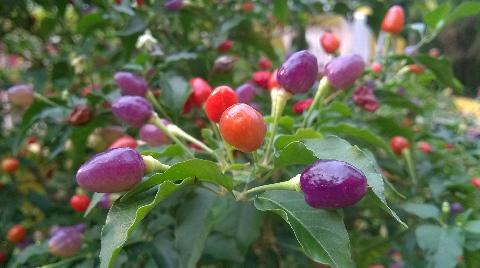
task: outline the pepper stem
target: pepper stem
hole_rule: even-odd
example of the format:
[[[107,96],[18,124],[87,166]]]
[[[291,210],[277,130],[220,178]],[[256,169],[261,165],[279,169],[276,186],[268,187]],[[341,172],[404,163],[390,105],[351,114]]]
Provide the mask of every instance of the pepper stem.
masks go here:
[[[35,91],[34,96],[35,98],[46,103],[47,104],[51,106],[58,106],[60,105],[56,103],[47,98],[40,94],[36,92]]]
[[[272,105],[271,116],[273,119],[273,123],[269,127],[270,136],[267,145],[265,152],[264,160],[264,164],[267,165],[270,160],[270,157],[272,149],[276,131],[279,119],[281,116],[288,100],[293,96],[283,88],[275,88],[270,91]]]
[[[183,130],[177,126],[173,124],[168,124],[170,125],[167,125],[168,130],[174,135],[182,138],[190,142],[195,144],[200,147],[207,152],[213,155],[215,155],[214,151],[209,147],[194,137],[187,133]]]
[[[149,121],[151,123],[158,127],[162,131],[173,141],[177,144],[186,152],[192,157],[195,157],[193,153],[189,150],[187,146],[174,135],[173,135],[167,127],[163,123],[155,112],[153,112],[151,117]]]
[[[147,155],[146,156],[142,156],[145,166],[145,173],[148,173],[160,171],[164,171],[170,168],[170,166],[162,163],[158,160],[151,156]]]
[[[317,107],[322,105],[325,98],[330,92],[332,89],[332,87],[328,80],[326,76],[321,79],[319,86],[315,94],[312,104],[310,105],[304,118],[303,124],[302,124],[304,128],[309,127],[309,123],[311,115],[313,112]]]
[[[242,194],[242,196],[246,196],[253,193],[262,192],[268,190],[289,190],[294,191],[301,192],[300,183],[300,174],[299,174],[287,181],[264,185],[252,188],[246,191]]]
[[[171,119],[163,108],[158,101],[154,95],[149,89],[146,94],[146,98],[151,102],[154,107],[162,116],[170,121],[171,121]]]
[[[415,185],[417,184],[417,180],[415,171],[415,167],[410,149],[409,148],[405,148],[407,149],[402,150],[402,155],[406,161],[409,174],[412,180]]]

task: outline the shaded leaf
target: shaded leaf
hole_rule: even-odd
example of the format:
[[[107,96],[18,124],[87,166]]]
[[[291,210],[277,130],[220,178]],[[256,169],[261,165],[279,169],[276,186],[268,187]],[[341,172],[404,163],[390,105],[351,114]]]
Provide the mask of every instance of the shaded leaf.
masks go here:
[[[207,237],[216,221],[219,219],[226,209],[226,200],[207,190],[199,188],[199,189],[195,191],[195,196],[181,206],[178,218],[178,225],[175,230],[175,245],[180,254],[180,259],[181,267],[194,268],[200,258],[204,248]]]
[[[413,214],[423,219],[434,218],[436,218],[440,216],[440,211],[436,206],[429,204],[421,204],[409,203],[405,203],[399,206],[407,212],[411,214]]]
[[[91,200],[87,209],[84,214],[84,217],[87,217],[96,206],[105,194],[103,193],[97,193],[95,192],[91,198]]]
[[[450,15],[446,18],[447,23],[451,23],[459,19],[467,17],[476,15],[480,13],[480,2],[476,1],[467,1],[469,2],[462,1],[462,3],[456,7]]]
[[[174,76],[170,77],[166,77],[161,80],[162,96],[161,101],[164,107],[168,107],[174,114],[178,115],[182,111],[184,103],[185,103],[190,93],[191,89],[189,83],[179,76]]]
[[[82,34],[84,35],[88,35],[92,33],[95,29],[99,29],[103,28],[101,26],[105,24],[106,20],[103,18],[101,14],[97,12],[93,12],[86,15],[82,17],[78,23],[77,27],[77,31]]]
[[[318,132],[310,128],[304,129],[306,128],[300,128],[294,133],[296,134],[288,135],[280,135],[276,138],[275,143],[275,147],[278,151],[279,150],[283,148],[290,143],[295,141],[299,141],[307,139],[318,138],[322,137],[322,135]]]
[[[448,2],[441,5],[440,5],[435,9],[427,13],[423,18],[424,21],[426,25],[432,29],[440,29],[445,23],[445,19],[450,11],[451,6]]]
[[[108,213],[105,225],[103,226],[101,238],[100,267],[112,267],[117,256],[128,238],[140,223],[155,206],[165,199],[172,193],[181,189],[193,183],[193,179],[187,179],[178,184],[170,181],[166,181],[159,185],[154,196],[147,192],[125,202],[118,200],[114,202]]]
[[[147,22],[142,17],[137,14],[130,19],[124,29],[116,33],[120,36],[129,36],[143,32],[146,28],[147,26]]]
[[[427,67],[435,76],[438,80],[440,82],[446,86],[450,87],[457,91],[457,92],[461,92],[463,87],[461,83],[457,80],[454,74],[451,63],[447,59],[443,58],[435,58],[425,55],[418,55],[417,60]]]
[[[352,138],[356,138],[364,141],[374,146],[388,150],[389,148],[385,141],[383,139],[367,129],[344,123],[333,125],[322,125],[321,128],[322,132],[329,132],[336,135],[341,136],[345,138],[351,137]]]
[[[472,220],[474,221],[470,221],[466,222],[465,226],[464,227],[465,231],[476,234],[480,234],[480,220]]]
[[[273,0],[273,14],[277,20],[284,23],[288,20],[287,19],[289,13],[288,6],[288,1],[286,0]]]
[[[335,267],[353,267],[354,265],[351,258],[350,249],[349,237],[341,216],[334,211],[330,211],[319,209],[315,209],[308,206],[304,200],[303,194],[291,191],[268,191],[256,197],[254,204],[257,209],[264,211],[272,211],[279,215],[291,226],[298,241],[307,255],[314,261],[331,265]]]
[[[417,242],[420,248],[425,252],[427,260],[431,267],[444,268],[451,268],[456,267],[457,262],[457,258],[461,256],[463,252],[464,235],[458,227],[442,227],[435,225],[422,225],[417,228],[415,232]]]

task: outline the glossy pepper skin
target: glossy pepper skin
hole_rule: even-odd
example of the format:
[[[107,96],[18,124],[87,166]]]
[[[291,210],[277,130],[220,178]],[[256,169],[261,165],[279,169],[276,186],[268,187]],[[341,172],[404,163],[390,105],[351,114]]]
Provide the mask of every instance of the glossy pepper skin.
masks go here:
[[[257,150],[262,144],[264,140],[266,132],[266,126],[263,118],[261,114],[253,108],[246,104],[240,103],[232,106],[225,111],[222,116],[219,124],[220,132],[225,141],[239,150],[243,152],[251,152]]]
[[[118,72],[114,74],[114,79],[117,85],[120,89],[122,95],[137,96],[145,96],[148,89],[148,84],[144,78],[129,72]]]
[[[11,242],[14,243],[18,243],[22,241],[26,236],[27,231],[26,230],[24,226],[20,224],[16,224],[13,226],[8,230],[6,239]]]
[[[256,95],[255,89],[253,84],[249,83],[244,83],[235,90],[238,100],[239,103],[248,103],[252,102]]]
[[[140,127],[146,123],[150,118],[152,114],[152,107],[145,98],[138,96],[122,96],[115,101],[112,106],[112,110],[113,114],[129,125],[133,127]]]
[[[208,118],[214,122],[218,123],[219,122],[223,112],[232,105],[237,103],[238,101],[237,95],[233,89],[227,86],[220,86],[216,88],[208,98],[205,103],[205,111]]]
[[[354,84],[357,79],[363,72],[365,68],[365,64],[361,56],[354,54],[350,54],[352,55],[347,55],[338,57],[332,60],[326,64],[324,71],[325,75],[332,86],[337,89],[344,89],[349,87]]]
[[[70,257],[75,255],[80,249],[82,245],[82,233],[73,229],[64,229],[57,232],[49,239],[48,244],[49,250],[52,255],[62,257]]]
[[[410,146],[410,145],[408,141],[405,137],[399,136],[394,136],[390,141],[391,148],[394,153],[398,155],[401,155],[403,150],[409,148]]]
[[[318,74],[318,66],[316,57],[312,54],[305,50],[302,50],[291,55],[280,67],[277,72],[277,80],[278,84],[286,90],[293,94],[299,94],[306,93],[312,86],[315,82]]]
[[[329,32],[324,32],[321,37],[320,39],[320,43],[325,52],[332,54],[336,52],[340,46],[340,41],[333,33]]]
[[[77,183],[83,188],[89,191],[104,193],[111,193],[127,191],[140,181],[144,173],[145,167],[142,156],[136,151],[130,148],[119,148],[115,149],[111,149],[96,155],[82,165],[77,172],[76,177]]]
[[[303,192],[306,203],[310,206],[315,208],[330,209],[334,209],[346,207],[353,205],[360,201],[366,193],[368,188],[366,177],[359,169],[345,162],[336,160],[318,160],[313,164],[304,169],[300,176],[300,187]]]
[[[393,5],[387,12],[382,22],[381,27],[382,31],[385,32],[393,34],[397,34],[401,32],[403,30],[405,17],[403,8],[402,7],[398,5]]]

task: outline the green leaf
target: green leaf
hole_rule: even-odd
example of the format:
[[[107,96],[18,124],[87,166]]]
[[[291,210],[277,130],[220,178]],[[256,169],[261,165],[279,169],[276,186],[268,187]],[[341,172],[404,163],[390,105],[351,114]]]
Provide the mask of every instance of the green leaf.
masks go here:
[[[349,137],[358,139],[363,140],[372,145],[386,150],[390,150],[388,146],[384,140],[369,130],[345,123],[339,123],[341,124],[329,125],[321,125],[321,132],[327,132],[347,138]]]
[[[411,214],[413,214],[423,219],[434,218],[436,218],[440,216],[440,210],[435,206],[431,204],[421,204],[409,203],[405,203],[399,206],[407,212]]]
[[[480,234],[480,220],[472,220],[474,221],[469,221],[465,224],[464,228],[466,232],[477,234]]]
[[[451,23],[459,19],[467,17],[476,15],[480,13],[480,2],[476,1],[470,1],[468,2],[463,2],[454,9],[452,13],[446,18],[446,23]]]
[[[177,53],[171,54],[165,58],[165,62],[168,63],[172,63],[184,60],[193,60],[198,58],[198,57],[197,53],[196,53],[184,51],[183,52],[179,52]]]
[[[288,135],[280,135],[276,138],[275,143],[275,147],[278,151],[279,150],[283,148],[290,143],[295,141],[299,141],[307,139],[317,138],[321,138],[322,136],[320,133],[310,128],[304,129],[306,128],[300,128],[294,133],[296,134]]]
[[[480,262],[480,251],[476,250],[475,251],[471,251],[465,250],[463,256],[464,256],[464,260],[467,268],[476,268]]]
[[[280,151],[279,155],[275,158],[274,163],[275,168],[280,168],[285,167],[291,165],[305,165],[313,163],[317,159],[312,152],[308,150],[302,142],[297,141],[289,144]]]
[[[158,173],[148,178],[147,180],[143,181],[134,188],[125,194],[122,200],[126,200],[136,194],[152,187],[155,185],[160,184],[166,181],[172,181],[181,180],[193,177],[201,181],[209,182],[220,185],[231,191],[233,187],[233,178],[223,174],[217,164],[214,162],[198,159],[190,159],[185,161],[176,163],[163,173]]]
[[[376,92],[376,95],[379,101],[382,105],[386,105],[397,108],[402,109],[408,109],[412,111],[417,113],[421,113],[421,110],[419,106],[411,101],[407,98],[403,97],[401,97],[396,93],[389,91],[384,90],[380,90]]]
[[[215,256],[220,259],[227,259],[234,260],[227,256],[221,256],[222,254],[218,252],[212,252],[219,248],[215,245],[211,245],[216,242],[229,240],[225,243],[233,242],[234,249],[232,251],[238,254],[240,258],[235,258],[235,261],[244,261],[244,257],[253,242],[254,242],[260,237],[260,233],[263,213],[257,210],[252,203],[237,202],[232,198],[230,198],[229,209],[223,218],[220,219],[213,229],[218,237],[211,242],[210,237],[207,241],[207,251],[210,246],[209,253],[210,255]]]
[[[183,106],[187,99],[190,93],[191,89],[188,83],[182,77],[178,76],[174,76],[170,77],[161,79],[162,96],[161,100],[164,107],[168,107],[174,114],[180,114],[183,108]]]
[[[277,20],[284,23],[288,20],[287,19],[289,13],[288,6],[288,1],[286,0],[273,0],[273,14]]]
[[[184,151],[183,151],[182,147],[176,144],[173,144],[169,145],[156,148],[146,147],[146,149],[144,150],[140,150],[141,154],[144,155],[149,155],[155,158],[166,157],[175,157],[183,155]]]
[[[400,125],[398,121],[394,120],[390,117],[379,116],[368,123],[371,124],[369,125],[376,127],[381,134],[386,136],[388,137],[392,137],[398,135],[403,136],[410,140],[414,140],[413,139],[414,134],[411,128],[407,128],[401,125]]]
[[[464,235],[460,229],[456,227],[442,227],[435,225],[422,225],[417,228],[415,232],[417,242],[420,248],[425,252],[426,258],[431,267],[442,268],[451,268],[456,267],[457,262],[457,258],[461,256],[463,252],[462,248],[465,240]]]
[[[43,102],[39,101],[35,101],[25,112],[22,117],[21,123],[18,128],[18,132],[15,138],[13,145],[15,154],[19,150],[21,145],[24,140],[27,133],[31,128],[33,124],[40,120],[43,120],[49,118],[63,118],[67,116],[68,112],[66,108],[61,106],[57,107],[53,107]]]
[[[103,193],[97,193],[95,192],[92,197],[88,207],[84,214],[84,217],[87,217],[96,206],[105,194]]]
[[[166,181],[159,185],[158,185],[156,193],[154,197],[150,194],[148,192],[131,199],[125,202],[121,202],[120,200],[115,201],[108,213],[105,225],[102,230],[101,241],[100,262],[100,267],[112,267],[114,260],[129,237],[139,224],[154,207],[169,196],[170,194],[183,188],[188,185],[192,184],[194,180],[193,179],[187,179],[178,184],[171,181]]]
[[[435,58],[425,55],[419,55],[415,58],[428,68],[443,85],[450,87],[457,92],[461,92],[463,87],[463,86],[456,78],[453,72],[452,65],[447,59],[443,58]]]
[[[181,206],[179,213],[178,220],[179,223],[175,230],[175,244],[180,254],[181,267],[194,268],[201,256],[207,237],[216,221],[221,217],[226,210],[226,200],[207,190],[199,188],[195,192],[195,196]]]
[[[432,29],[432,30],[436,30],[440,29],[444,24],[445,26],[445,19],[450,11],[451,6],[448,2],[439,6],[435,9],[431,11],[426,14],[425,15],[423,19],[426,25]]]
[[[110,117],[110,114],[98,114],[89,122],[85,125],[72,127],[72,130],[70,138],[73,144],[73,165],[78,166],[84,159],[86,152],[86,146],[88,137],[96,128],[105,124]]]
[[[145,30],[147,26],[147,21],[144,20],[140,15],[136,14],[135,16],[131,17],[124,29],[116,33],[120,36],[129,36],[137,34],[139,34]]]
[[[9,263],[8,267],[23,267],[26,265],[21,265],[26,263],[31,258],[36,256],[45,254],[49,253],[48,245],[46,243],[42,243],[40,244],[34,244],[26,248],[12,258],[13,262]]]
[[[321,111],[321,115],[320,119],[322,119],[326,117],[338,116],[343,117],[351,117],[352,113],[352,111],[350,107],[346,104],[342,102],[339,101],[335,101],[330,104],[322,109]]]
[[[292,228],[297,239],[304,251],[312,260],[337,267],[353,267],[354,265],[351,259],[349,237],[341,216],[338,212],[311,208],[304,201],[303,194],[291,191],[268,191],[256,197],[254,204],[257,209],[264,211],[271,211],[281,216]]]
[[[77,26],[77,29],[79,33],[84,35],[88,35],[93,33],[95,29],[101,29],[103,25],[105,25],[107,22],[102,16],[101,14],[97,12],[93,12],[86,15],[81,18]]]
[[[74,76],[74,71],[71,64],[68,61],[63,60],[56,62],[53,66],[51,75],[52,80],[66,79],[70,79]]]

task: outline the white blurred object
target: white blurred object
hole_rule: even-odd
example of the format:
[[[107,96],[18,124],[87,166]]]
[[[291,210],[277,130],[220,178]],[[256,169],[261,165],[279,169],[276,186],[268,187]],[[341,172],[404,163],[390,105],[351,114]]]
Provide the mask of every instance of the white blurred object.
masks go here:
[[[136,48],[144,48],[147,50],[152,50],[157,43],[158,45],[158,41],[152,35],[150,30],[148,28],[142,35],[138,37],[136,44]]]
[[[372,34],[367,24],[367,15],[363,12],[357,10],[354,14],[354,19],[351,25],[352,40],[351,41],[352,46],[349,53],[361,55],[360,56],[367,62],[370,58],[372,54]]]

